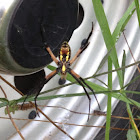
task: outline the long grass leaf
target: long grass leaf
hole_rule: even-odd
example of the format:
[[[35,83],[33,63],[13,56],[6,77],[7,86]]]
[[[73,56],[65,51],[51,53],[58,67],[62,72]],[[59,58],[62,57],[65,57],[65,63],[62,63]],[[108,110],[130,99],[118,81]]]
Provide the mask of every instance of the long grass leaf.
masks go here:
[[[92,0],[95,13],[97,19],[101,29],[104,40],[108,51],[110,51],[112,48],[111,54],[110,52],[110,56],[114,65],[116,69],[119,68],[120,68],[118,61],[117,54],[115,47],[115,43],[111,34],[109,27],[104,11],[103,7],[100,1],[98,0]],[[121,75],[122,77],[121,71],[117,71],[119,81],[120,85],[121,88],[122,86],[122,79]]]
[[[126,58],[126,54],[124,50],[123,54],[122,65],[122,67],[125,67]],[[124,81],[125,69],[122,69],[122,73],[123,85],[124,87]]]
[[[139,24],[140,27],[140,12],[139,5],[139,1],[137,0],[135,0],[135,3],[137,15]]]
[[[135,9],[135,4],[133,1],[126,11],[123,16],[118,23],[112,35],[114,41],[115,43],[118,39],[120,35],[120,34],[124,29],[126,25],[132,16],[135,10],[134,7]]]
[[[111,107],[111,103],[112,93],[110,92],[110,94],[108,94],[107,107],[107,111],[106,124],[105,139],[108,140],[109,139],[110,129],[111,114],[111,109],[112,111]],[[111,91],[112,90],[112,73],[109,73],[108,76],[108,90]],[[112,70],[112,59],[111,61],[110,57],[108,57],[108,71]]]
[[[104,88],[99,86],[99,89],[95,89],[98,90],[94,93],[96,94],[100,94],[104,93],[106,95],[110,94],[111,92],[112,96],[113,97],[117,99],[126,103],[134,105],[140,108],[140,103],[135,101],[136,100],[130,99],[126,96],[122,94],[117,94],[121,91],[117,90],[108,91],[108,89]],[[40,96],[36,99],[39,100],[47,100],[59,98],[75,97],[78,96],[86,96],[86,94],[84,93],[68,93],[70,94],[54,95],[42,96],[41,98]],[[11,100],[7,102],[1,103],[0,104],[0,108],[5,106],[8,105],[14,105],[18,103],[22,103],[24,101],[25,97],[24,95],[23,97],[22,97],[19,99],[15,100]],[[34,97],[33,95],[28,97],[26,101],[34,101]],[[131,93],[133,91],[122,91],[125,92]],[[88,93],[91,95],[93,95],[93,93],[91,92]],[[135,93],[138,94],[140,94],[140,92]],[[91,85],[89,83],[87,84]],[[97,85],[96,88],[98,87]],[[101,90],[104,89],[106,90]],[[90,81],[86,81],[88,82]]]

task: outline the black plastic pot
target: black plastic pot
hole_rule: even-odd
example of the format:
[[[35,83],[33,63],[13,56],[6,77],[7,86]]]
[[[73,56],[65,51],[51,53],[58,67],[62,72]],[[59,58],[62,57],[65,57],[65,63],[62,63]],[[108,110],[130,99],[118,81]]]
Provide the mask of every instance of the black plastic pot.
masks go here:
[[[52,61],[48,53],[45,49],[41,34],[41,25],[43,25],[45,32],[46,36],[46,40],[45,40],[50,47],[56,56],[58,50],[60,46],[63,41],[69,41],[70,38],[76,26],[78,11],[78,0],[50,0],[52,1],[46,0],[26,0],[18,1],[14,0],[9,7],[6,12],[4,8],[2,13],[1,11],[1,15],[3,22],[1,22],[1,28],[4,27],[3,29],[0,29],[1,39],[0,37],[1,47],[2,53],[0,57],[1,61],[1,71],[7,73],[11,73],[16,75],[27,74],[37,71],[41,69]]]

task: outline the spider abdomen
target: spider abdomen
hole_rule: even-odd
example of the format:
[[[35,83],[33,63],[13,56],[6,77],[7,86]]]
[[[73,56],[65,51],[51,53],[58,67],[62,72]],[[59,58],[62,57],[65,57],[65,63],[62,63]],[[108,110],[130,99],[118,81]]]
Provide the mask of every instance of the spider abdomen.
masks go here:
[[[71,50],[70,47],[66,41],[62,43],[59,54],[59,60],[64,62],[68,62],[70,58],[71,54]]]

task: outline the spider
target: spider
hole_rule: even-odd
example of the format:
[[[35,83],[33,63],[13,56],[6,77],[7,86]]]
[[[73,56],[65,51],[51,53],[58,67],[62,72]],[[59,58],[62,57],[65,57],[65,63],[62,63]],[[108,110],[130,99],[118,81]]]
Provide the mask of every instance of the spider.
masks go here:
[[[90,38],[92,34],[93,30],[93,24],[92,22],[92,27],[91,31],[88,36],[87,39],[84,39],[81,44],[81,46],[80,48],[72,59],[70,59],[71,55],[71,49],[67,41],[64,41],[61,46],[60,48],[59,55],[59,60],[57,59],[53,53],[50,48],[45,41],[45,32],[43,26],[42,29],[42,36],[45,48],[48,52],[50,55],[52,59],[56,64],[59,67],[46,76],[44,81],[40,82],[40,84],[38,84],[38,90],[35,89],[34,92],[36,94],[35,99],[35,105],[37,111],[37,105],[36,101],[38,96],[40,92],[40,91],[44,85],[45,84],[57,74],[60,73],[61,77],[60,83],[63,84],[65,83],[67,74],[68,73],[73,76],[73,77],[83,88],[86,94],[89,101],[89,114],[90,112],[91,99],[85,87],[86,86],[93,94],[97,102],[99,109],[101,110],[100,106],[93,90],[84,80],[82,77],[81,77],[70,68],[70,67],[80,55],[88,46],[90,42],[89,41]]]

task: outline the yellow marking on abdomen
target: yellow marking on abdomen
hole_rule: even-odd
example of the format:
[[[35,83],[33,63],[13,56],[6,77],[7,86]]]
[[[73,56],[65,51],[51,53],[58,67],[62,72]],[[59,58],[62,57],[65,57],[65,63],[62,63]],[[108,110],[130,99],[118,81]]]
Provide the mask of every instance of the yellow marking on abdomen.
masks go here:
[[[63,57],[63,55],[60,55],[60,61],[62,61]]]
[[[66,56],[66,61],[70,60],[69,59],[69,55]]]

